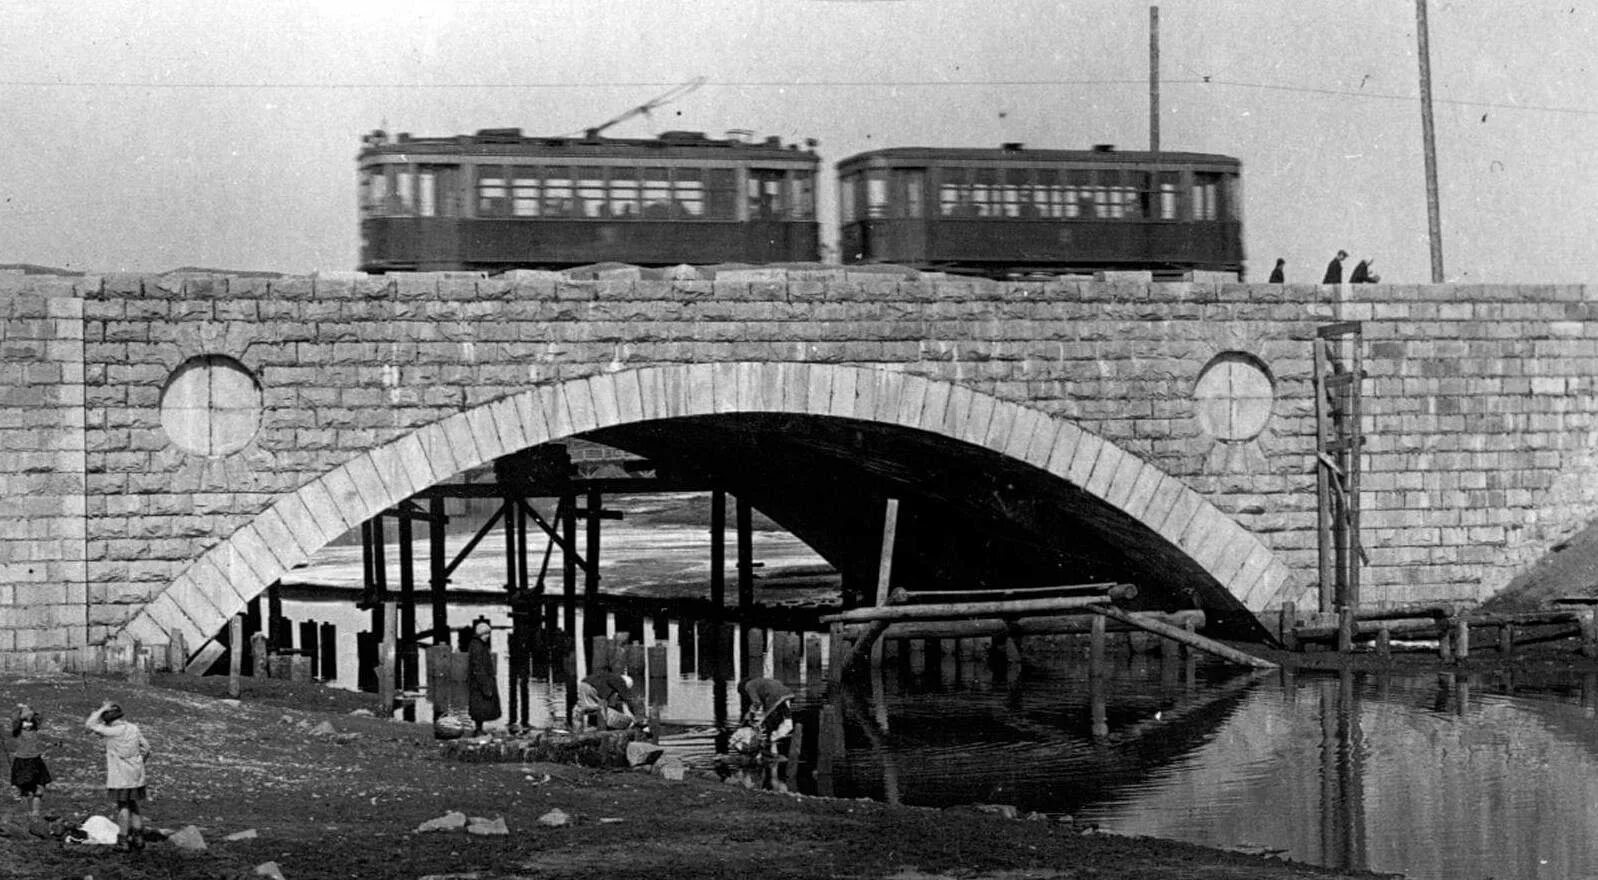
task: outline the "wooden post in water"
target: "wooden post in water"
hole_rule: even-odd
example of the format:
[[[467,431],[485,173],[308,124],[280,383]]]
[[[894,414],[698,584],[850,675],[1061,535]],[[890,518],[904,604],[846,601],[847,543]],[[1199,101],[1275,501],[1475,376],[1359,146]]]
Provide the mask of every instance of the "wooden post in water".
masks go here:
[[[667,666],[668,658],[666,645],[653,645],[648,647],[646,652],[647,678],[648,686],[647,697],[649,706],[664,706],[667,701]]]
[[[1100,739],[1108,735],[1105,688],[1106,682],[1105,653],[1106,628],[1104,615],[1095,615],[1090,636],[1089,667],[1089,692],[1091,735],[1095,739]]]
[[[566,492],[560,500],[562,539],[562,571],[564,594],[563,627],[568,644],[574,646],[575,653],[581,653],[583,649],[583,639],[576,629],[576,600],[577,560],[575,552],[576,543],[576,493]],[[585,614],[592,610],[585,609]]]
[[[250,676],[259,679],[269,678],[268,638],[267,633],[258,631],[249,637],[251,665]]]
[[[754,603],[752,540],[752,509],[749,501],[740,495],[735,498],[735,512],[738,608],[740,616],[746,619]]]
[[[1339,624],[1337,640],[1337,652],[1346,654],[1352,651],[1353,643],[1353,635],[1355,627],[1355,609],[1348,605],[1343,605],[1338,608]]]
[[[411,505],[403,505],[399,511],[398,527],[399,577],[399,618],[397,622],[400,677],[400,686],[408,691],[419,688],[419,658],[416,640],[417,635],[416,592],[414,540]]]
[[[711,542],[711,564],[710,579],[712,609],[718,620],[724,612],[725,594],[725,491],[718,488],[712,490],[710,538]]]
[[[1468,658],[1470,650],[1470,629],[1469,620],[1466,615],[1462,614],[1455,618],[1454,623],[1455,661],[1463,661]]]
[[[587,516],[586,553],[584,557],[584,635],[604,634],[606,628],[604,616],[599,610],[601,527],[602,494],[600,488],[591,485],[587,493],[586,510]]]
[[[1295,631],[1297,624],[1296,602],[1288,601],[1283,603],[1280,613],[1279,632],[1279,637],[1284,648],[1289,651],[1296,651],[1298,647]]]
[[[1377,636],[1375,641],[1377,656],[1385,661],[1390,658],[1390,632],[1388,628],[1384,626],[1378,630]]]
[[[1513,624],[1507,621],[1500,623],[1498,630],[1498,651],[1501,656],[1507,657],[1512,654],[1514,641]]]
[[[236,614],[229,619],[229,647],[230,657],[228,691],[230,697],[236,699],[240,697],[242,688],[241,681],[243,662],[244,638],[244,620],[242,616]]]
[[[320,661],[320,656],[317,639],[318,633],[317,623],[313,620],[300,621],[299,628],[299,649],[301,653],[309,658],[309,664],[310,676],[314,679],[319,675]]]
[[[819,633],[805,633],[803,640],[804,664],[804,682],[808,685],[821,680],[823,667],[822,658],[823,654],[822,637]]]
[[[743,667],[745,679],[760,677],[764,674],[765,632],[763,629],[745,625],[740,627],[744,642]]]
[[[1594,605],[1586,615],[1580,616],[1581,636],[1581,654],[1586,657],[1593,657],[1598,656],[1598,605]]]
[[[435,719],[447,714],[453,709],[449,684],[452,648],[447,644],[434,644],[426,648],[428,688],[428,698],[432,705]]]

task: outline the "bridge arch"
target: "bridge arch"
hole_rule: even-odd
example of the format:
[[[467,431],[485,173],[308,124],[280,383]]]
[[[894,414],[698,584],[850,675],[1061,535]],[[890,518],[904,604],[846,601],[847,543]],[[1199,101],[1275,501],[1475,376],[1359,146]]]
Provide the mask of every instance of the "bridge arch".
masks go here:
[[[361,454],[280,498],[190,565],[121,629],[123,634],[146,644],[164,644],[180,633],[190,647],[203,644],[266,588],[340,535],[421,490],[507,454],[553,440],[638,422],[745,413],[775,413],[848,419],[926,432],[986,449],[1051,474],[1145,526],[1205,572],[1241,607],[1255,612],[1288,597],[1288,568],[1268,546],[1174,477],[1069,421],[952,382],[879,367],[829,364],[730,362],[641,367],[548,383],[449,416]]]

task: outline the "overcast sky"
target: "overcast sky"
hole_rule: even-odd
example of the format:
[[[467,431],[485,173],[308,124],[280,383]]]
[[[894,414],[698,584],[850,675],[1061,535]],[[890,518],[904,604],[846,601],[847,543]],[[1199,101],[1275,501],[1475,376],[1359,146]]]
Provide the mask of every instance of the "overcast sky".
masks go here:
[[[827,161],[884,145],[989,146],[1012,140],[1039,147],[1148,146],[1148,8],[1147,0],[692,0],[261,2],[0,2],[0,259],[95,271],[160,271],[184,265],[293,272],[352,269],[356,261],[355,157],[362,133],[378,127],[436,137],[501,126],[554,135],[595,125],[697,76],[707,84],[658,111],[611,128],[610,136],[646,137],[671,128],[817,139]],[[1288,259],[1290,280],[1318,281],[1326,260],[1341,246],[1395,282],[1430,280],[1414,5],[1406,0],[1162,0],[1160,7],[1163,147],[1228,154],[1243,159],[1245,241],[1252,279],[1262,279],[1277,256]],[[1586,282],[1598,264],[1598,69],[1598,2],[1429,0],[1445,265],[1449,281]]]

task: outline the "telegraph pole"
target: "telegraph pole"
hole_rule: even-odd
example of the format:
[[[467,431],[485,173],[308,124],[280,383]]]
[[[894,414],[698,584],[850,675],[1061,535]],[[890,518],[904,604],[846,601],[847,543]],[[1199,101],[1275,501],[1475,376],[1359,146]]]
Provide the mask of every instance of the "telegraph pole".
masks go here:
[[[1150,137],[1150,152],[1156,153],[1160,152],[1160,125],[1159,108],[1160,102],[1159,83],[1159,6],[1151,6],[1149,10],[1150,20],[1149,77],[1150,101],[1149,117]]]
[[[1427,14],[1427,0],[1416,0],[1420,88],[1423,133],[1431,270],[1432,283],[1442,283],[1444,279],[1440,215],[1435,148],[1435,138],[1432,105]]]

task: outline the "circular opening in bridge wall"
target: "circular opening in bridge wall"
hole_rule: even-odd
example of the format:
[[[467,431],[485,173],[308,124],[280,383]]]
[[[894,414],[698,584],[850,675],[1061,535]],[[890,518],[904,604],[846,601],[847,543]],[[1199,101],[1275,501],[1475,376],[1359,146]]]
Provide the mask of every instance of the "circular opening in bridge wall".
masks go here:
[[[1264,364],[1253,356],[1242,352],[1224,352],[1212,359],[1202,371],[1194,389],[1197,417],[1203,429],[1218,440],[1243,441],[1257,437],[1268,423],[1274,401],[1274,383]]]
[[[254,438],[260,426],[262,411],[262,391],[253,374],[239,361],[222,355],[204,355],[191,358],[179,366],[168,379],[161,396],[162,425],[171,441],[186,452],[212,457],[221,456],[240,450]]]

